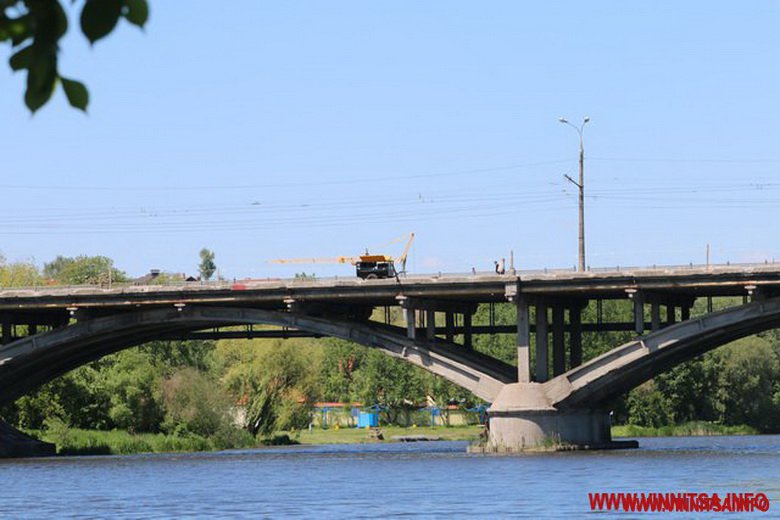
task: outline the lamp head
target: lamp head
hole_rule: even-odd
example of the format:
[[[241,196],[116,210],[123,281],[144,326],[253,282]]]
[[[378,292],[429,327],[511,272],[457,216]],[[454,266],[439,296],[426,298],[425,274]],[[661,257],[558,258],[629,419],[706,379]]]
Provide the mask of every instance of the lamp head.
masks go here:
[[[590,117],[586,116],[585,118],[584,116],[583,124],[588,123],[590,121]]]
[[[559,120],[560,123],[568,123],[568,122],[564,117],[560,117]]]

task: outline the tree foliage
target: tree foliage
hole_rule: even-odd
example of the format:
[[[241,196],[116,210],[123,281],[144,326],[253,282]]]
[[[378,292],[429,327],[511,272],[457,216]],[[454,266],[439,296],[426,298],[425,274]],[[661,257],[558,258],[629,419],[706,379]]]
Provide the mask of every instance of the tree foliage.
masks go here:
[[[631,391],[627,399],[627,423],[656,427],[698,420],[712,421],[727,425],[749,425],[761,431],[772,432],[780,431],[780,358],[777,351],[778,346],[759,336],[752,336],[724,346],[678,366]]]
[[[44,281],[36,266],[30,262],[16,262],[8,263],[2,255],[0,255],[0,287],[29,287],[39,285]]]
[[[126,274],[115,267],[112,259],[104,256],[92,256],[80,255],[76,257],[68,257],[58,256],[52,261],[44,264],[43,273],[46,278],[65,285],[100,284],[108,284],[112,282],[122,282],[127,280]]]
[[[223,372],[222,380],[235,401],[244,404],[246,411],[246,426],[253,435],[268,435],[278,430],[302,428],[308,424],[311,407],[316,397],[316,383],[319,364],[318,348],[306,345],[304,341],[291,341],[275,340],[263,348],[248,348],[247,341],[230,341],[220,342],[216,355]]]
[[[68,4],[59,0],[0,0],[0,42],[7,43],[12,49],[9,65],[13,71],[26,71],[26,87],[24,99],[26,106],[33,113],[47,103],[57,86],[61,85],[70,105],[85,112],[89,103],[89,93],[84,83],[62,76],[59,69],[60,41],[67,32],[69,24],[65,8]],[[121,19],[141,28],[145,27],[149,14],[149,8],[146,0],[73,0],[74,10],[81,6],[79,18],[81,32],[92,45],[112,32]]]
[[[371,349],[342,340],[332,338],[323,340],[324,348],[322,364],[319,373],[319,381],[322,398],[327,401],[360,402],[366,405],[378,405],[386,411],[388,422],[396,422],[399,413],[432,401],[442,406],[455,402],[470,405],[479,400],[469,392],[451,383],[420,368],[385,354],[375,349]]]
[[[181,435],[190,433],[206,437],[212,437],[230,428],[232,424],[230,398],[217,383],[211,374],[199,370],[193,367],[184,367],[162,381],[160,391],[161,403],[164,410],[164,419],[161,426],[164,431]]]
[[[215,253],[207,248],[202,248],[199,254],[200,262],[198,267],[201,277],[205,280],[209,280],[213,275],[217,268],[214,261],[215,257]]]

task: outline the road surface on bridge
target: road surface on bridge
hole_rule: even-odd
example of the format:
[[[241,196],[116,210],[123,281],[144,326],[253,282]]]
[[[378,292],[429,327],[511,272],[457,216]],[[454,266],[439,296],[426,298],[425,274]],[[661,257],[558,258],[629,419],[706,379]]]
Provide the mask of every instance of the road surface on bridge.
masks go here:
[[[356,277],[317,279],[254,279],[208,282],[183,282],[172,284],[136,285],[129,283],[106,286],[45,286],[22,288],[0,288],[0,312],[33,311],[43,312],[74,308],[103,307],[109,308],[187,304],[251,305],[266,308],[283,308],[293,301],[308,301],[342,303],[376,306],[397,305],[399,296],[480,303],[503,302],[520,291],[526,294],[555,297],[624,298],[630,291],[671,292],[692,297],[711,296],[741,296],[757,290],[780,287],[780,263],[599,269],[581,273],[570,270],[531,271],[500,275],[491,273],[410,275],[395,279],[363,280]]]

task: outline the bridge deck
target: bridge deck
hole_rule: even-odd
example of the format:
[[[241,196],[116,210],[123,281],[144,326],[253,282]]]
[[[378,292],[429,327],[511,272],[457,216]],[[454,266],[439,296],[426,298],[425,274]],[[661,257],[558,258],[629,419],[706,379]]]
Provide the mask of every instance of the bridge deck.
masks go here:
[[[673,294],[681,296],[738,296],[755,289],[771,290],[780,287],[780,264],[765,264],[700,266],[683,266],[594,270],[583,273],[561,270],[522,272],[502,275],[481,273],[461,275],[438,274],[409,276],[398,279],[364,280],[357,278],[336,278],[309,280],[275,279],[208,282],[189,282],[170,285],[148,285],[116,284],[110,287],[90,286],[51,286],[0,289],[0,310],[42,312],[60,310],[70,307],[110,309],[183,303],[282,308],[291,301],[353,304],[371,306],[396,305],[398,296],[481,303],[506,301],[508,294],[519,289],[522,293],[552,297],[595,299],[625,298],[628,290]]]

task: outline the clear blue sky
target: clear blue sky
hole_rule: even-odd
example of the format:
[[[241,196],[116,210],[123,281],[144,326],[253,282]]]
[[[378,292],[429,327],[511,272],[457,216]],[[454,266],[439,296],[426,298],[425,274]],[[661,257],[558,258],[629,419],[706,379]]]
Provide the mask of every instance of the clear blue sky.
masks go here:
[[[585,128],[587,253],[589,266],[669,264],[704,261],[706,243],[711,244],[713,262],[780,260],[780,149],[780,35],[778,2],[488,2],[432,1],[227,2],[215,9],[213,2],[151,0],[151,19],[144,33],[123,22],[113,35],[91,48],[75,29],[62,45],[61,72],[89,84],[92,99],[88,116],[69,108],[61,93],[32,118],[22,104],[24,77],[0,66],[3,159],[0,180],[0,250],[10,260],[33,260],[40,265],[57,255],[103,254],[133,276],[153,268],[194,273],[201,247],[213,248],[223,277],[287,276],[300,269],[320,275],[353,274],[349,266],[277,266],[265,263],[271,258],[360,254],[363,249],[398,254],[402,244],[382,245],[412,230],[417,234],[409,266],[415,272],[490,270],[493,260],[514,252],[519,268],[574,267],[577,259],[577,190],[562,175],[577,176],[577,133],[557,120],[593,118]]]

